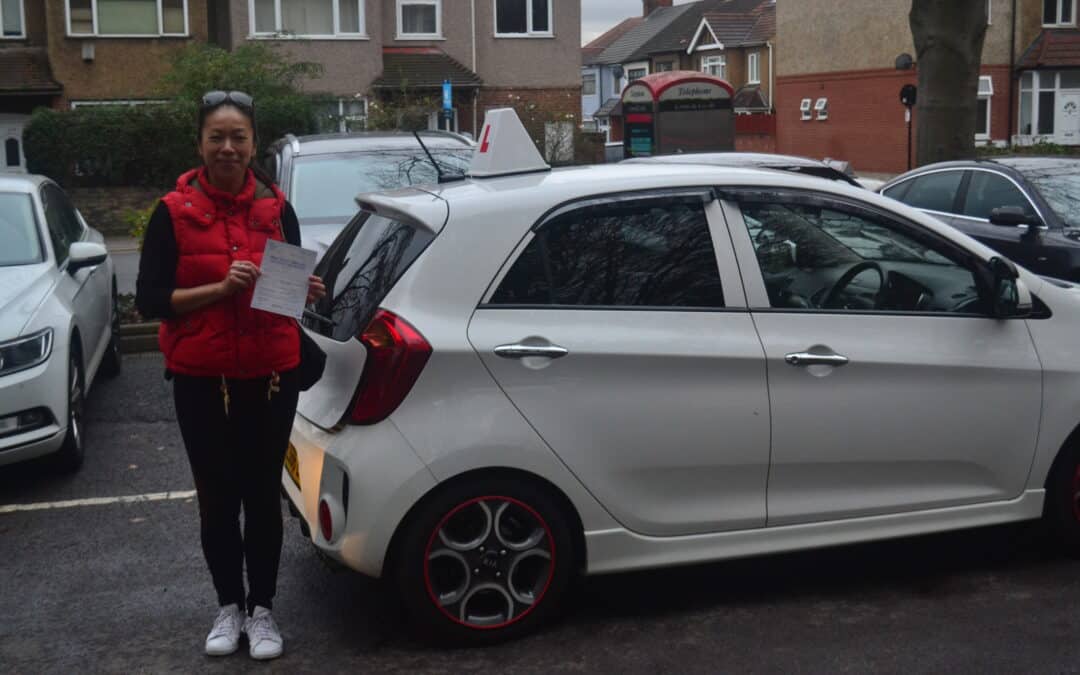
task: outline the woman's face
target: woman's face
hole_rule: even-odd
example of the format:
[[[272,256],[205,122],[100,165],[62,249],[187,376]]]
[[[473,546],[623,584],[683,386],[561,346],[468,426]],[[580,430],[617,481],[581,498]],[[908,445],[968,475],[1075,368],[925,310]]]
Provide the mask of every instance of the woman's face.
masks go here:
[[[199,141],[199,153],[213,182],[224,185],[232,184],[244,177],[254,154],[254,132],[250,119],[233,106],[225,105],[214,110],[206,117]]]

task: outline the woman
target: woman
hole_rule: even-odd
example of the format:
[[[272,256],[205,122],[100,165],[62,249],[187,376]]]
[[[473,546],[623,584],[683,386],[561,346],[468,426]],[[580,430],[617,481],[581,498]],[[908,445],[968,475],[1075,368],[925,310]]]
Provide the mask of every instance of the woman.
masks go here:
[[[137,285],[136,306],[145,317],[163,319],[158,339],[166,362],[166,377],[172,379],[177,417],[197,489],[203,548],[221,608],[204,645],[208,655],[229,655],[237,649],[241,632],[247,633],[252,658],[269,659],[282,655],[283,641],[271,614],[282,541],[280,475],[298,399],[299,329],[295,320],[250,308],[265,243],[272,239],[300,245],[299,226],[295,213],[275,185],[250,166],[256,149],[253,100],[245,93],[213,91],[204,95],[198,117],[198,151],[204,166],[185,173],[156,207],[146,230]],[[326,295],[321,279],[310,278],[308,303]],[[246,561],[248,589],[245,596],[243,572]],[[238,523],[241,508],[244,514],[244,532]]]

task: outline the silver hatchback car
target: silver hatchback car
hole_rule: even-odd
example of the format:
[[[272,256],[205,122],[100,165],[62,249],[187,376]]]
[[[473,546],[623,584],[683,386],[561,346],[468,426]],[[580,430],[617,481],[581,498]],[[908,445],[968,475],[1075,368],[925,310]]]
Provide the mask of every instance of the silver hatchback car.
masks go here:
[[[491,642],[527,632],[554,614],[573,576],[717,560],[1045,517],[1067,549],[1080,551],[1080,353],[1080,291],[1046,282],[930,216],[858,187],[780,172],[697,165],[627,164],[548,171],[512,110],[490,111],[467,180],[360,197],[361,211],[330,247],[318,268],[330,291],[305,322],[307,330],[329,355],[325,377],[301,398],[282,484],[313,543],[323,553],[366,575],[389,577],[424,633],[459,643]]]

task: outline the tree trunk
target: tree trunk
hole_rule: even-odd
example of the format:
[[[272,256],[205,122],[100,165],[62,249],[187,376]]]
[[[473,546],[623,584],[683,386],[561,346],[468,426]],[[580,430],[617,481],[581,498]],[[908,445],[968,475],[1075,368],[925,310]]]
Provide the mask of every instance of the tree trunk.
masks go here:
[[[913,0],[909,20],[917,54],[916,59],[918,75],[916,165],[966,158],[974,156],[974,141],[977,113],[977,92],[982,52],[987,26],[987,0]]]

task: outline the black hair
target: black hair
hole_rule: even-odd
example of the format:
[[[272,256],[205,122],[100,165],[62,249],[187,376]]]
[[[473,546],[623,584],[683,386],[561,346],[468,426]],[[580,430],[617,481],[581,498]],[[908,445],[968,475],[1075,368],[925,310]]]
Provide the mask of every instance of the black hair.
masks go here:
[[[269,186],[275,185],[275,181],[261,165],[258,160],[258,136],[255,117],[254,108],[239,105],[229,100],[225,100],[215,105],[201,105],[198,112],[197,145],[201,144],[203,131],[205,126],[206,120],[210,114],[224,107],[230,107],[236,110],[246,117],[251,125],[253,133],[253,143],[254,151],[252,159],[248,166],[258,180]]]

